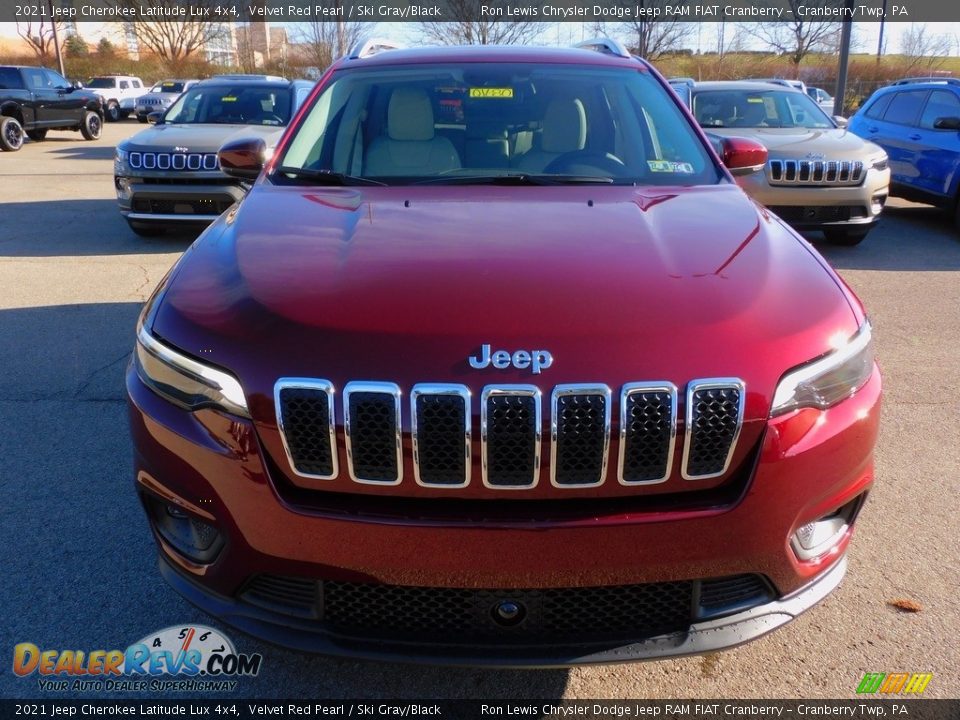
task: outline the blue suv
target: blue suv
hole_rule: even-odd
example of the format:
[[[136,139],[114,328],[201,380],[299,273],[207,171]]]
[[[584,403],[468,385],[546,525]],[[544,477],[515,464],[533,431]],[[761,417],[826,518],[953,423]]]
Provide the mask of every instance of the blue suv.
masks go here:
[[[891,170],[891,195],[914,201],[937,205],[953,213],[956,225],[960,229],[960,91],[960,78],[908,78],[877,90],[850,121],[849,130],[881,146],[888,153]]]

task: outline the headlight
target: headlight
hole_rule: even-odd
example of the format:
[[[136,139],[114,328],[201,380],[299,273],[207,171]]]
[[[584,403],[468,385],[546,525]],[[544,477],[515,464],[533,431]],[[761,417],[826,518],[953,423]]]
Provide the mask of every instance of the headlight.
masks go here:
[[[870,324],[866,321],[858,332],[829,354],[789,372],[782,378],[776,389],[770,415],[776,416],[798,408],[811,407],[826,409],[851,396],[865,384],[872,374],[874,359]]]
[[[115,151],[115,162],[126,163],[129,157],[129,152],[117,147]]]
[[[138,374],[145,384],[172,402],[191,411],[206,407],[213,407],[243,417],[250,417],[245,397],[239,381],[228,373],[201,363],[182,354],[157,340],[141,325],[138,330],[136,349],[136,366]]]
[[[875,170],[882,171],[888,169],[889,165],[888,157],[885,153],[884,155],[875,158],[871,161],[869,161],[870,166]]]

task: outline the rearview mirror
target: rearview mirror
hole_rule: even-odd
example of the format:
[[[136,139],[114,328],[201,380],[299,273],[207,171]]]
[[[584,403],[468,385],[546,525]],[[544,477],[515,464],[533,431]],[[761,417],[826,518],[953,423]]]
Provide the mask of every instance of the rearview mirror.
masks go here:
[[[755,140],[739,137],[723,137],[720,141],[720,155],[723,162],[732,175],[739,177],[752,174],[762,169],[768,160],[768,152],[765,146]]]
[[[218,153],[218,158],[220,169],[229,176],[246,180],[254,180],[258,177],[266,162],[266,144],[261,138],[250,138],[232,141],[221,147]]]
[[[934,128],[944,130],[960,130],[960,117],[939,117],[934,122]]]

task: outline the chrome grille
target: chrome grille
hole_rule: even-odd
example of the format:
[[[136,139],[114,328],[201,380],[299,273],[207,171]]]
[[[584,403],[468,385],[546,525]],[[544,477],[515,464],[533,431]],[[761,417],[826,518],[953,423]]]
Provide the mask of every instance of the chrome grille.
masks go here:
[[[215,171],[219,169],[217,153],[165,153],[143,152],[130,152],[128,162],[132,169],[161,170]]]
[[[471,439],[470,391],[462,385],[418,384],[411,391],[411,425],[416,483],[424,486],[463,487],[470,483]]]
[[[481,397],[481,434],[483,482],[486,487],[505,489],[522,489],[534,487],[539,481],[541,434],[541,393],[537,387],[517,385],[485,388]]]
[[[350,382],[344,389],[344,425],[349,469],[352,479],[358,482],[389,485],[399,484],[402,479],[402,470],[400,390],[394,383],[372,382]]]
[[[622,486],[664,483],[673,474],[678,418],[678,390],[671,382],[625,383],[615,399],[609,387],[602,384],[557,385],[550,395],[550,481],[554,487],[572,489],[598,486],[606,482],[614,400],[618,401],[619,439],[617,478]],[[342,412],[349,478],[360,483],[398,485],[403,479],[401,387],[389,382],[349,382],[344,390],[341,408],[337,410],[334,385],[325,379],[281,378],[274,387],[277,424],[290,467],[300,477],[327,480],[338,477],[338,451],[335,428],[336,412]],[[480,396],[480,449],[483,485],[492,489],[531,489],[539,483],[541,471],[542,400],[540,389],[532,385],[485,386]],[[412,387],[408,406],[415,483],[425,487],[462,488],[471,483],[473,402],[470,390],[462,384],[419,384]],[[743,423],[746,387],[737,377],[692,380],[686,387],[681,476],[688,481],[720,477],[729,469]]]
[[[553,390],[551,402],[551,482],[556,487],[587,487],[601,485],[605,481],[610,430],[610,389],[605,385],[560,385]]]
[[[619,480],[623,485],[661,483],[668,479],[672,468],[676,433],[677,399],[677,388],[671,383],[635,383],[624,386],[620,401],[620,445]]]
[[[776,160],[768,160],[768,181],[774,185],[810,185],[853,186],[858,185],[864,180],[864,163],[860,161],[791,160]]]
[[[745,399],[744,384],[737,379],[695,380],[688,385],[686,401],[686,423],[682,475],[687,480],[707,479],[722,475],[729,466],[742,424]]]

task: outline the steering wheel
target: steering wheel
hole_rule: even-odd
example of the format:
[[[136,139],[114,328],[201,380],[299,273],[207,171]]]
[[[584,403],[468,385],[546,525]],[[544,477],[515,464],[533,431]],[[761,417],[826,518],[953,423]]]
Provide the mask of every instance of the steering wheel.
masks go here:
[[[583,165],[599,169],[613,176],[619,176],[625,166],[622,160],[611,154],[588,150],[577,150],[562,154],[549,163],[544,169],[544,173],[563,174],[569,172],[572,167],[578,165]]]

